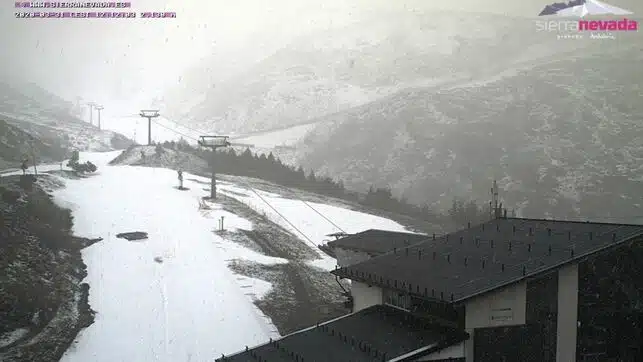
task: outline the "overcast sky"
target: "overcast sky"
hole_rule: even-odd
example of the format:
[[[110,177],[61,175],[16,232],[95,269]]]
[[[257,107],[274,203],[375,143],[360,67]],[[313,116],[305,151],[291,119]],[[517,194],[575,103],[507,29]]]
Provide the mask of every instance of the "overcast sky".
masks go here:
[[[240,57],[247,59],[260,57],[287,43],[295,36],[312,31],[345,25],[367,17],[370,12],[396,8],[420,9],[430,14],[433,0],[231,0],[132,0],[133,11],[176,11],[178,19],[14,19],[14,1],[5,0],[0,11],[0,45],[2,49],[1,65],[3,73],[18,74],[68,99],[73,99],[77,96],[104,103],[130,101],[143,102],[160,93],[164,86],[178,81],[181,74],[190,65],[211,54],[218,54],[231,62]],[[516,1],[502,1],[457,0],[457,5],[452,1],[444,1],[444,6],[476,11],[502,12],[519,16],[529,16],[539,12],[547,1],[532,0]],[[607,2],[616,6],[641,8],[641,0],[613,0]]]

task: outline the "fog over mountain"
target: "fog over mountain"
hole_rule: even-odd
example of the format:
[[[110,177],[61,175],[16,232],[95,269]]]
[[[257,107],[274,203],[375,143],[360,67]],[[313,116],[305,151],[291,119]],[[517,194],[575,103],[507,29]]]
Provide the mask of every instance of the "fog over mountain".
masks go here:
[[[3,79],[27,79],[69,101],[78,96],[103,103],[110,117],[133,114],[142,107],[157,106],[165,116],[194,129],[241,134],[287,127],[305,123],[312,124],[306,138],[288,152],[288,160],[342,179],[352,188],[363,189],[372,184],[392,187],[397,195],[443,207],[455,196],[484,200],[492,178],[500,180],[510,204],[530,215],[572,216],[614,201],[612,215],[626,204],[629,214],[640,212],[640,126],[640,32],[618,34],[618,40],[558,39],[554,31],[538,32],[534,22],[547,2],[465,1],[434,5],[424,1],[260,1],[213,2],[140,0],[132,3],[136,11],[164,9],[179,14],[175,20],[15,20],[8,4],[2,10],[0,40],[8,57],[2,57]],[[613,0],[608,4],[633,11],[630,20],[643,13],[643,4],[633,0]],[[597,190],[609,183],[612,194]]]

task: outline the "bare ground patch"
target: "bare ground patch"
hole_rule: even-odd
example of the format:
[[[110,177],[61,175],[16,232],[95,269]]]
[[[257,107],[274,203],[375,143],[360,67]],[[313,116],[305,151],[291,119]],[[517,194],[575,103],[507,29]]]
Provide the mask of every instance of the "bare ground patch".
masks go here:
[[[280,226],[273,223],[244,204],[232,198],[221,195],[216,199],[223,209],[253,222],[253,230],[222,231],[216,232],[227,239],[268,256],[286,259],[290,262],[284,264],[266,265],[244,260],[232,260],[228,266],[235,272],[242,275],[267,281],[274,286],[266,296],[254,303],[271,319],[282,335],[313,325],[318,322],[334,318],[349,312],[343,305],[342,291],[334,276],[328,272],[309,266],[308,262],[319,258],[319,253],[303,241]]]

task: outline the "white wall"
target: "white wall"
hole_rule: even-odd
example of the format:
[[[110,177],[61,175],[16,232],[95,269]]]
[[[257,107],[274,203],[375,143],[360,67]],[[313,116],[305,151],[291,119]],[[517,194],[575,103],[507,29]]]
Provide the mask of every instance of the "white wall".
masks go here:
[[[344,267],[358,263],[367,260],[371,258],[369,254],[364,252],[358,252],[337,247],[332,249],[337,257],[337,262],[340,267]]]
[[[464,342],[464,351],[467,362],[474,362],[474,348],[475,328],[496,327],[526,324],[526,282],[522,282],[490,293],[473,299],[466,303],[465,330],[469,335],[469,339]]]
[[[352,294],[354,303],[353,312],[357,312],[363,309],[370,307],[374,305],[378,305],[383,303],[382,296],[382,289],[378,287],[355,281],[352,281],[351,286],[351,294]]]
[[[460,358],[465,356],[465,344],[463,341],[462,343],[449,347],[440,351],[420,358],[415,361],[431,361],[450,358]]]
[[[518,325],[525,324],[526,316],[526,281],[473,299],[466,303],[466,329]]]
[[[558,273],[558,310],[557,333],[557,345],[556,362],[576,361],[576,355],[578,319],[578,264],[574,264],[560,269]]]

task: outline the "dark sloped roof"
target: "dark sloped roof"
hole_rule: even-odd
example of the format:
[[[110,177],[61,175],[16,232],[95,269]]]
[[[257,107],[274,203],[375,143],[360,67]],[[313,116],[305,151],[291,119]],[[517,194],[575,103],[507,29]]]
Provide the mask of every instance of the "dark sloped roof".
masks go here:
[[[268,361],[272,362],[295,361],[343,362],[348,361],[381,361],[404,355],[416,351],[425,354],[442,349],[465,340],[468,336],[465,332],[431,324],[428,320],[422,319],[407,312],[390,306],[377,305],[332,321],[288,335],[278,340],[229,356],[215,360],[236,362],[247,361]]]
[[[561,266],[609,247],[632,240],[643,235],[643,225],[633,225],[506,218],[501,218],[408,247],[400,249],[369,260],[336,270],[331,273],[344,277],[403,291],[429,298],[457,302],[494,289]]]
[[[430,238],[424,234],[408,233],[371,229],[365,231],[347,236],[340,239],[329,242],[328,246],[332,248],[338,247],[346,249],[366,252],[374,254],[383,254],[397,248],[402,248]]]

